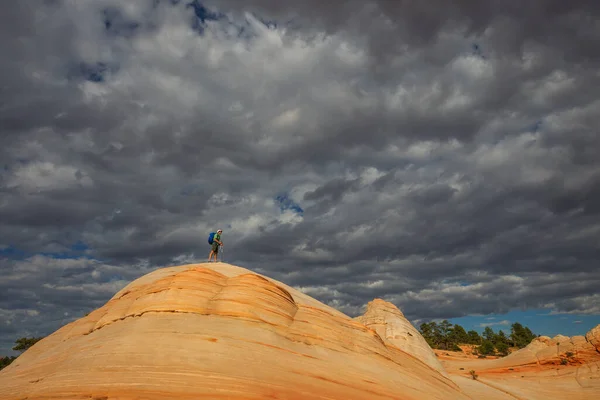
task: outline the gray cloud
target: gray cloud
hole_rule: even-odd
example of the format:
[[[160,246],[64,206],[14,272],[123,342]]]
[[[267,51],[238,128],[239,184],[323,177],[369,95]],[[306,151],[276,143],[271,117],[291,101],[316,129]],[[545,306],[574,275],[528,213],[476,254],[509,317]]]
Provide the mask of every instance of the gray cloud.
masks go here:
[[[0,7],[0,45],[9,56],[0,59],[0,250],[0,314],[5,322],[0,333],[0,355],[8,349],[17,335],[44,334],[106,302],[123,284],[155,268],[208,258],[207,233],[221,226],[224,231],[226,261],[273,276],[353,316],[374,296],[392,300],[413,321],[506,311],[516,308],[544,308],[575,314],[599,314],[597,292],[600,277],[597,272],[600,190],[599,135],[600,112],[597,40],[600,36],[597,2],[532,1],[526,4],[464,1],[449,3],[371,1],[281,3],[266,0],[205,2],[206,10],[183,1],[10,1]]]

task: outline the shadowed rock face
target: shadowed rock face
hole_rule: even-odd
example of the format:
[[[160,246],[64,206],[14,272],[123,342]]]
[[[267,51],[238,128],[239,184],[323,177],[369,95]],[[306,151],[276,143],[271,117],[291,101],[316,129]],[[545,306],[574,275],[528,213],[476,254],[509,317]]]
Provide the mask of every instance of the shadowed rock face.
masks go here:
[[[394,305],[381,299],[376,299],[368,303],[367,310],[364,315],[355,318],[355,320],[376,331],[388,346],[395,346],[421,360],[431,367],[447,377],[447,375],[442,365],[429,345],[416,328],[406,319],[401,311]]]
[[[404,340],[404,332],[413,332],[401,321],[397,308],[393,318],[383,318],[387,333],[379,337],[378,306],[364,316],[373,329],[279,282],[228,264],[212,263],[161,269],[140,278],[128,285],[103,306],[87,316],[65,326],[36,344],[0,373],[0,399],[164,399],[168,398],[193,399],[467,399],[454,382],[433,367],[419,340]]]

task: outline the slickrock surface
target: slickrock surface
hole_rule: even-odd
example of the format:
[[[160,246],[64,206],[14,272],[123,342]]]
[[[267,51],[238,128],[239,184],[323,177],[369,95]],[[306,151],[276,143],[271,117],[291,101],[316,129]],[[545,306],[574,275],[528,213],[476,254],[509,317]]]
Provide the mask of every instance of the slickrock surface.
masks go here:
[[[600,325],[598,325],[587,333],[585,337],[587,341],[595,347],[598,352],[600,352]]]
[[[600,363],[592,362],[579,366],[539,366],[522,368],[518,367],[502,370],[476,370],[477,366],[461,363],[465,370],[460,374],[455,371],[450,371],[450,376],[460,387],[463,392],[474,399],[500,399],[512,400],[517,399],[538,400],[595,400],[600,398],[599,371]],[[477,375],[477,380],[473,380],[467,371],[474,370]],[[443,361],[444,365],[451,370],[452,361]]]
[[[0,400],[29,399],[147,399],[234,399],[303,399],[469,399],[455,383],[413,355],[425,352],[417,346],[407,345],[394,336],[383,340],[374,330],[286,285],[242,268],[222,263],[210,263],[160,269],[138,279],[119,292],[103,306],[87,316],[65,326],[34,345],[0,373]],[[388,345],[392,340],[401,342],[397,345]],[[410,354],[397,347],[410,349]]]
[[[355,318],[355,320],[376,331],[388,346],[395,346],[421,360],[447,377],[446,371],[431,348],[417,329],[408,321],[400,310],[394,305],[381,299],[375,299],[368,303],[365,314]]]
[[[502,399],[554,400],[565,399],[589,400],[600,399],[600,354],[589,339],[593,336],[593,332],[598,332],[600,324],[585,336],[568,337],[560,335],[551,338],[544,336],[535,339],[526,347],[502,358],[491,360],[465,359],[453,358],[449,352],[442,352],[441,361],[453,380],[460,386],[462,391],[473,398]],[[471,369],[478,375],[477,380],[473,380],[470,374]]]
[[[558,335],[553,338],[545,336],[541,336],[535,339],[527,346],[505,357],[492,360],[473,360],[469,361],[469,365],[476,367],[480,370],[516,367],[522,367],[542,365],[559,365],[563,359],[570,359],[574,358],[584,362],[593,362],[600,361],[600,355],[592,343],[591,343],[583,336],[576,336],[570,337]],[[566,353],[572,353],[572,357],[568,357]],[[600,325],[590,331],[591,332],[600,327]]]

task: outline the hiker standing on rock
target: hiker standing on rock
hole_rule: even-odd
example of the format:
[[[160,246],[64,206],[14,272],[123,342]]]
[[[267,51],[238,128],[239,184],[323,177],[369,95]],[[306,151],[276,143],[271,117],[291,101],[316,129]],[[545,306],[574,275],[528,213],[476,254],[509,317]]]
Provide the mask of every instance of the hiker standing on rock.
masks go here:
[[[215,262],[219,261],[217,260],[219,249],[219,247],[223,246],[223,244],[221,240],[221,235],[222,231],[220,228],[212,238],[211,253],[210,251],[208,263],[212,261],[211,260],[214,254]],[[210,243],[210,239],[209,237],[209,241]]]

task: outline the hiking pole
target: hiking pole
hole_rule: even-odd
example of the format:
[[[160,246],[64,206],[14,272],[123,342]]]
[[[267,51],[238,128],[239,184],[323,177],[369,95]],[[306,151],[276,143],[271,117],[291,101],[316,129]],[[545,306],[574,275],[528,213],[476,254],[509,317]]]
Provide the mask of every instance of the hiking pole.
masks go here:
[[[221,262],[223,262],[223,247],[222,245],[220,250],[221,256]]]

